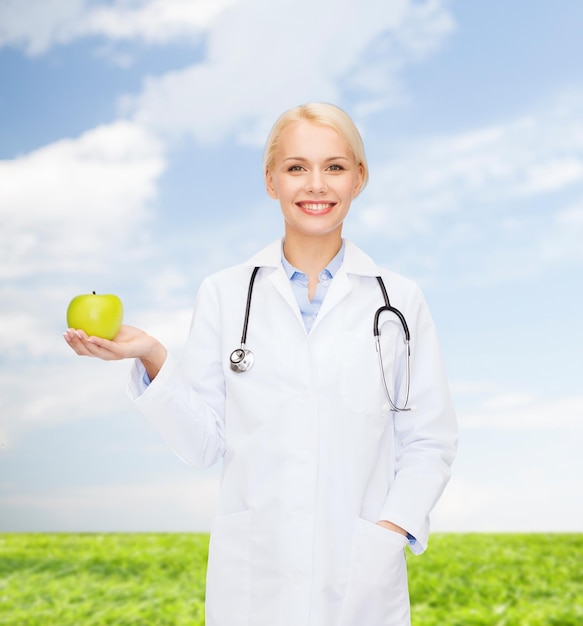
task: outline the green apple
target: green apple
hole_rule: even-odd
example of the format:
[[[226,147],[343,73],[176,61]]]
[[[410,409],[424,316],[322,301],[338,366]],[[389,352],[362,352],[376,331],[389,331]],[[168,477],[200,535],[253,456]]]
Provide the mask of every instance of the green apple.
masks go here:
[[[95,336],[111,340],[117,335],[122,324],[123,318],[123,305],[120,299],[115,295],[110,294],[98,295],[94,292],[90,294],[85,294],[74,297],[67,308],[67,323],[69,328],[81,329],[89,336]]]

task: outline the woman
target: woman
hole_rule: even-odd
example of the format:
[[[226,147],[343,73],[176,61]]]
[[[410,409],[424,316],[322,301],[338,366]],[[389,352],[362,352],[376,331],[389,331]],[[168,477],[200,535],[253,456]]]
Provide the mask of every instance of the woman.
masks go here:
[[[380,268],[358,248],[342,238],[343,221],[352,202],[366,184],[368,174],[362,141],[351,119],[334,105],[315,103],[289,110],[277,121],[267,141],[264,168],[267,193],[281,204],[286,235],[246,262],[208,277],[200,287],[185,355],[178,363],[155,338],[125,325],[112,343],[71,329],[64,335],[76,353],[108,359],[136,357],[129,393],[177,454],[188,463],[205,468],[222,459],[223,465],[218,514],[212,525],[207,578],[206,624],[210,626],[264,625],[269,626],[362,626],[405,625],[410,623],[404,546],[419,554],[427,547],[430,512],[447,484],[456,446],[456,423],[432,320],[419,289],[407,279]],[[376,310],[382,307],[378,320],[385,385],[381,376],[372,328]],[[247,321],[244,314],[252,272],[257,266]],[[394,305],[405,318],[411,344],[404,343],[404,327]],[[248,369],[246,355],[247,346],[253,350],[254,362]],[[378,275],[388,291],[388,306]],[[241,342],[242,326],[248,331]]]

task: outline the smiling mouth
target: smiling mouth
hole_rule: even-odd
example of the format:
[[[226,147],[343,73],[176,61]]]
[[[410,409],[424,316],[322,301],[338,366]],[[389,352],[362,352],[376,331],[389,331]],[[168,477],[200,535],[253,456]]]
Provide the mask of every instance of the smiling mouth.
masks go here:
[[[312,214],[323,214],[328,212],[332,210],[336,203],[330,202],[320,202],[316,203],[312,202],[298,202],[297,206],[305,212]]]

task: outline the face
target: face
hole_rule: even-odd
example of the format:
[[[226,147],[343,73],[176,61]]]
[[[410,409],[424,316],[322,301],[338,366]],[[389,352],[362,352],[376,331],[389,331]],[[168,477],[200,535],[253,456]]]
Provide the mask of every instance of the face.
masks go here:
[[[361,191],[363,176],[362,167],[357,166],[350,148],[341,136],[332,128],[302,120],[291,124],[283,130],[273,164],[266,174],[266,187],[271,198],[279,200],[286,225],[286,236],[293,234],[309,236],[340,235],[343,221],[348,212],[352,199]]]

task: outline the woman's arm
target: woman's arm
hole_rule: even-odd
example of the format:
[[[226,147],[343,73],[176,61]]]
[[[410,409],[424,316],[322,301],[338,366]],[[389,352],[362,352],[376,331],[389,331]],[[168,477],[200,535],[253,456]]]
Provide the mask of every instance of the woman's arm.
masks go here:
[[[429,532],[429,514],[440,497],[450,477],[450,467],[455,456],[457,444],[457,425],[435,327],[424,298],[416,287],[411,293],[408,306],[403,309],[411,331],[411,405],[417,407],[410,412],[393,414],[396,440],[396,470],[395,479],[379,515],[379,520],[387,520],[412,534],[417,539],[411,549],[418,554],[426,548]]]

